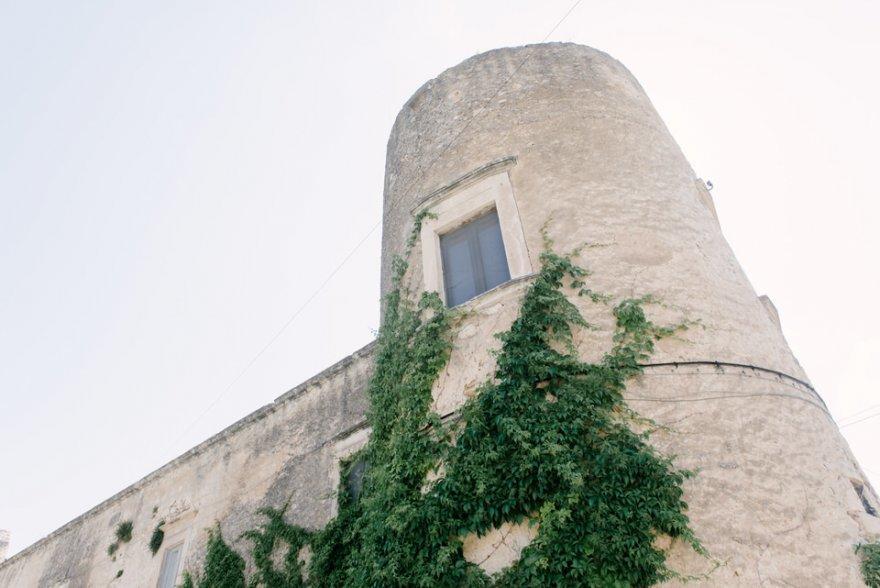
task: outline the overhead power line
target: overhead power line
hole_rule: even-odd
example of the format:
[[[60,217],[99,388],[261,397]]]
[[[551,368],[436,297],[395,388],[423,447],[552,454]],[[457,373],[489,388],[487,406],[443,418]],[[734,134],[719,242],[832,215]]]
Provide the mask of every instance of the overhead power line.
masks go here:
[[[861,415],[865,413],[880,407],[880,404],[874,404],[841,418],[838,422],[843,423]]]
[[[880,412],[875,413],[839,426],[840,429],[844,428],[866,421],[880,416]]]
[[[209,411],[213,409],[280,337],[304,310],[324,289],[332,279],[354,255],[367,240],[380,226],[382,222],[381,217],[367,232],[303,303],[299,306],[232,380],[222,390],[181,432],[167,448],[166,452],[174,448]],[[426,176],[438,161],[470,126],[473,121],[479,117],[532,56],[529,52],[486,102],[476,111],[430,163],[421,176]],[[543,38],[540,43],[545,42],[561,25],[579,5],[583,0],[576,0]],[[402,195],[390,203],[389,207],[392,208],[405,198],[418,183],[414,181]]]

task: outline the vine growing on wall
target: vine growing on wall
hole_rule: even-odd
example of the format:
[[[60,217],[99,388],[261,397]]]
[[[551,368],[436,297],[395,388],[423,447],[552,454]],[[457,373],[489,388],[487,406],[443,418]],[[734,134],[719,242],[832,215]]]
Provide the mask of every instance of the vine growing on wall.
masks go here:
[[[257,570],[249,583],[253,586],[262,586],[268,588],[297,588],[304,586],[302,565],[299,559],[300,550],[308,543],[311,533],[301,528],[287,523],[284,518],[286,507],[282,509],[263,508],[257,512],[267,520],[258,528],[247,532],[242,535],[253,543],[252,554],[254,563]],[[272,555],[279,546],[283,548],[286,546],[282,569],[276,570]]]
[[[371,440],[357,457],[367,463],[359,493],[339,492],[339,514],[322,530],[310,535],[283,522],[283,511],[274,513],[260,530],[246,534],[254,543],[254,561],[259,570],[251,581],[258,586],[299,586],[304,580],[295,552],[308,542],[313,551],[307,582],[313,586],[522,586],[576,584],[596,586],[647,586],[678,576],[666,564],[666,552],[657,545],[661,536],[684,542],[700,553],[704,550],[690,528],[681,484],[692,474],[680,469],[648,443],[649,433],[634,425],[646,422],[627,407],[622,395],[628,379],[637,374],[657,342],[683,326],[656,326],[644,313],[650,298],[630,298],[610,307],[616,324],[612,344],[598,363],[582,362],[572,340],[576,329],[590,328],[568,295],[581,296],[605,306],[608,298],[587,288],[588,272],[575,263],[572,255],[558,255],[549,246],[541,256],[541,268],[525,293],[517,319],[500,338],[496,372],[461,409],[460,418],[446,423],[430,410],[433,384],[449,359],[451,326],[457,318],[433,292],[414,297],[403,284],[407,266],[401,258],[394,263],[393,289],[385,298],[383,325],[378,336],[374,373],[368,388]],[[492,578],[464,557],[463,538],[527,520],[537,533],[515,564]],[[290,537],[284,570],[275,570],[268,556],[280,536]],[[192,584],[187,586],[245,586],[236,560],[228,572],[234,583]],[[217,529],[209,537],[208,558],[222,540]]]
[[[204,566],[201,574],[192,574],[184,572],[181,588],[243,588],[245,584],[245,560],[225,542],[218,524],[216,528],[208,530],[208,538]]]
[[[872,541],[874,542],[862,543],[856,546],[856,553],[860,555],[861,561],[860,569],[866,585],[870,588],[880,588],[880,541]]]

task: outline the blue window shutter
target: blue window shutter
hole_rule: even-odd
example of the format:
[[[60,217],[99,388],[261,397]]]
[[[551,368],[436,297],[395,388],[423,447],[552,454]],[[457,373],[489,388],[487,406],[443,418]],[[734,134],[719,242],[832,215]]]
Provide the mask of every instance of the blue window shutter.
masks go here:
[[[477,240],[479,247],[485,285],[485,290],[491,289],[505,282],[509,281],[510,277],[505,250],[502,238],[497,212],[493,212],[473,222],[477,233]]]
[[[176,580],[179,569],[180,559],[182,549],[182,545],[178,545],[167,550],[164,555],[158,584],[158,588],[174,588],[176,584]]]
[[[441,253],[447,305],[451,307],[462,303],[509,280],[510,276],[497,213],[493,210],[455,230],[440,237]]]

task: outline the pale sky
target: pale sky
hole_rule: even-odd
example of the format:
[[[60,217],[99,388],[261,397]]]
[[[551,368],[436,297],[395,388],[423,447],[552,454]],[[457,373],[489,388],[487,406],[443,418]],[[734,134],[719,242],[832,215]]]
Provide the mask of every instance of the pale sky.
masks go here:
[[[574,1],[231,2],[0,1],[0,469],[0,528],[11,530],[14,553],[208,437],[370,341],[378,324],[379,230],[372,233],[319,294],[238,381],[234,380],[380,218],[386,140],[398,109],[423,82],[473,54],[498,47],[539,42]],[[716,184],[713,193],[724,232],[758,293],[772,296],[792,348],[839,423],[880,414],[876,367],[880,361],[880,202],[877,185],[880,89],[880,4],[875,1],[583,1],[549,39],[592,45],[621,60],[640,81],[698,174]],[[880,415],[841,429],[876,487],[880,482]]]

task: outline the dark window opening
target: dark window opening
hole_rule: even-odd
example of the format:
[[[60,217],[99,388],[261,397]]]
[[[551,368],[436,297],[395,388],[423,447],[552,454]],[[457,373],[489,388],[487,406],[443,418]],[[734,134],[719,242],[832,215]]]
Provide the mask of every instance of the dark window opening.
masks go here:
[[[361,494],[363,488],[364,478],[367,468],[367,462],[363,459],[358,459],[348,466],[345,477],[346,490],[352,501],[357,502]]]
[[[862,504],[867,514],[876,517],[880,516],[877,510],[869,501],[863,484],[859,481],[851,480],[852,485]]]
[[[510,276],[497,211],[493,210],[486,214],[445,235],[441,235],[440,240],[444,282],[447,305],[452,308],[509,280]]]

